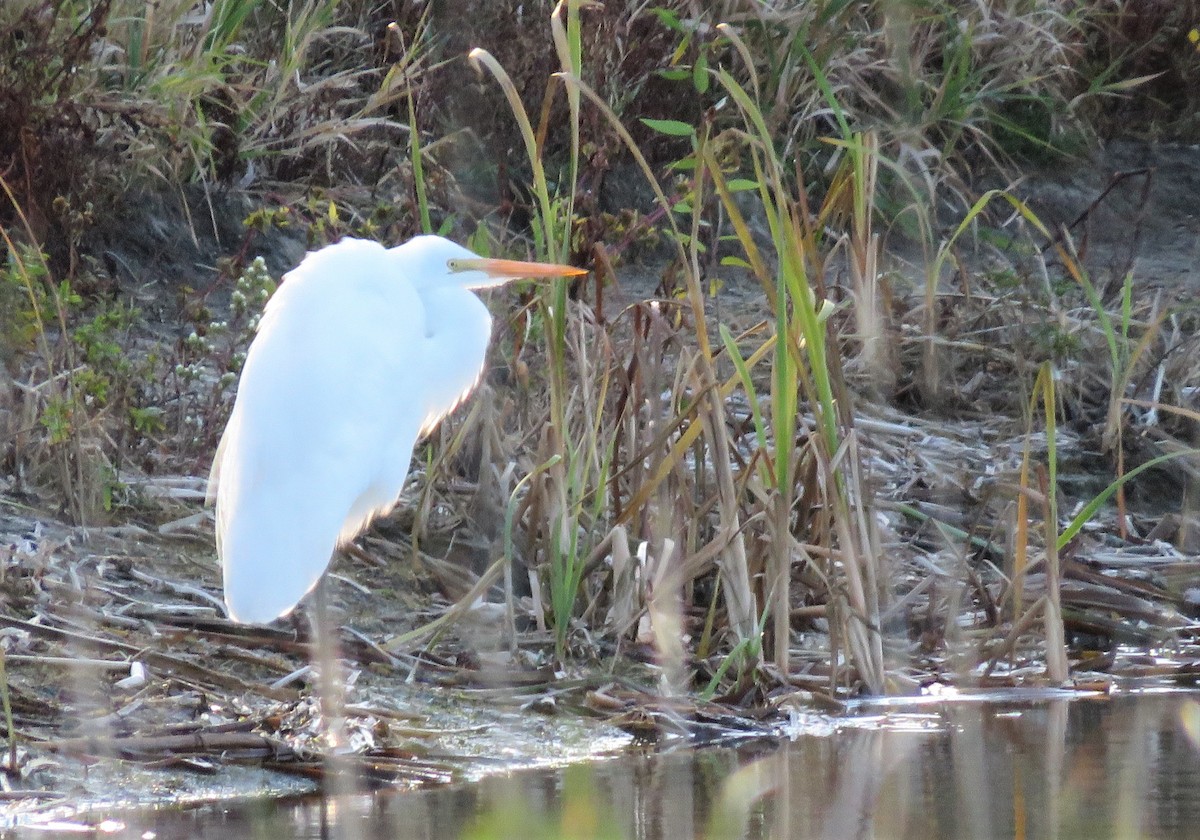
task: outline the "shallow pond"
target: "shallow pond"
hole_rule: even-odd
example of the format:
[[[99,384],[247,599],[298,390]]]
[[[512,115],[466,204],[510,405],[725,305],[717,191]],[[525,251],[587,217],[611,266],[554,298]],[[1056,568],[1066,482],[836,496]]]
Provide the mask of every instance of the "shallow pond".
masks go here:
[[[792,738],[743,742],[735,746],[695,748],[665,746],[624,749],[608,758],[570,767],[490,776],[470,785],[414,791],[386,791],[327,799],[314,798],[110,815],[106,836],[152,838],[525,838],[922,838],[1192,838],[1200,836],[1200,693],[1162,691],[1068,700],[1032,696],[914,703],[910,700],[858,705],[849,718],[795,718]],[[46,836],[46,829],[29,826],[13,836]]]

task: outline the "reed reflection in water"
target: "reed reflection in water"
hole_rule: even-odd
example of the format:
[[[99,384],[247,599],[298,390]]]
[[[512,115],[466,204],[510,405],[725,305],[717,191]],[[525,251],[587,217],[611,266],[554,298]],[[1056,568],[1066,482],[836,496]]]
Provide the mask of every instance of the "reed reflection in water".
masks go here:
[[[1195,838],[1200,822],[1200,694],[1173,692],[1084,701],[1056,700],[1032,703],[962,703],[892,709],[839,721],[825,735],[800,735],[788,743],[757,742],[734,748],[636,750],[585,766],[494,776],[472,786],[354,796],[331,803],[310,800],[282,807],[159,816],[151,827],[159,838],[253,836],[394,838],[408,840],[459,838],[710,838],[918,838]]]

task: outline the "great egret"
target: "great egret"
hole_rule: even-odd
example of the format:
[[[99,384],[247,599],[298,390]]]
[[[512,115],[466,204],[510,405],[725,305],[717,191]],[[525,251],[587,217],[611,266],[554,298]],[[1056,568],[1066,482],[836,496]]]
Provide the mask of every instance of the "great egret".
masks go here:
[[[472,290],[499,286],[514,279],[558,277],[586,273],[570,266],[482,258],[445,238],[420,235],[399,247],[386,248],[376,242],[349,238],[307,255],[268,302],[244,365],[232,413],[216,452],[207,495],[216,504],[216,539],[223,570],[225,600],[231,619],[248,623],[266,623],[289,613],[320,581],[337,547],[353,539],[373,518],[394,506],[406,479],[414,444],[469,394],[482,373],[491,330],[491,314]]]

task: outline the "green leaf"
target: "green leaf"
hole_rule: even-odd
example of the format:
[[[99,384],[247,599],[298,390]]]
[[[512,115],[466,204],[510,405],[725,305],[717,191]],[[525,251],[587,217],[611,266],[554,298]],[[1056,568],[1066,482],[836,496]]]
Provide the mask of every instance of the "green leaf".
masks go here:
[[[673,30],[682,32],[683,28],[682,24],[677,14],[669,9],[653,7],[646,10],[657,18],[659,23]]]
[[[737,178],[727,180],[726,187],[730,192],[734,192],[752,190],[757,190],[759,186],[758,182],[750,179]]]
[[[664,120],[645,118],[641,118],[641,122],[653,130],[666,135],[684,137],[691,137],[695,136],[695,131],[694,127],[681,121],[673,120]]]
[[[692,69],[692,82],[697,91],[702,94],[706,93],[709,89],[710,79],[708,72],[708,63],[706,54],[702,52],[696,62]]]
[[[748,269],[753,269],[752,265],[744,259],[734,256],[725,256],[720,261],[720,265],[725,266],[733,266]]]
[[[674,69],[672,70],[662,70],[658,71],[658,75],[665,79],[676,81],[682,80],[688,78],[689,74],[688,71],[681,69]]]

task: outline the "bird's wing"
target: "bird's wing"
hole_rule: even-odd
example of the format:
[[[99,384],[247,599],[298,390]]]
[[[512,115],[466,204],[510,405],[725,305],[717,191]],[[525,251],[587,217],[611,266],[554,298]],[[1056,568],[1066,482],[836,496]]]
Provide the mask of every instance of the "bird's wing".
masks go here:
[[[289,612],[322,576],[338,543],[350,539],[368,517],[394,503],[404,482],[413,446],[426,413],[420,398],[425,385],[426,312],[413,286],[389,268],[380,245],[345,241],[308,257],[283,283],[267,309],[247,358],[234,408],[215,462],[218,549],[222,559],[227,606],[238,621],[266,622]]]
[[[439,287],[419,289],[426,320],[422,373],[425,383],[420,435],[427,434],[468,396],[478,383],[483,371],[493,322],[488,309],[474,293],[460,286],[446,284]]]

